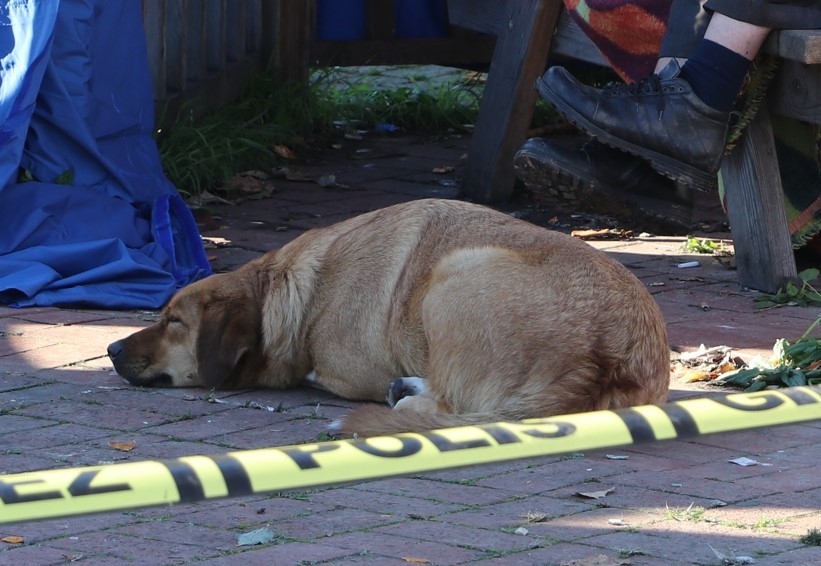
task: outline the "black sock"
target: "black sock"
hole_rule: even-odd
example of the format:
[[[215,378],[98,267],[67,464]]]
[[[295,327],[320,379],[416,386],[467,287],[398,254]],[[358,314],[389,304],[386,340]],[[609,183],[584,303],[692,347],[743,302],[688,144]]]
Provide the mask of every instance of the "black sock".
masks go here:
[[[747,58],[707,39],[701,41],[694,52],[681,69],[680,76],[689,82],[695,94],[707,105],[718,110],[727,112],[731,110],[741,87],[751,62]]]

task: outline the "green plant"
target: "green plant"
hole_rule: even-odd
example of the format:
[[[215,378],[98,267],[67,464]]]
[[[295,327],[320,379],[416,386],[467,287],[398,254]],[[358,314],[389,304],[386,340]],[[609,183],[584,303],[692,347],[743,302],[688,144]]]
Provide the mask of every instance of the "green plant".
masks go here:
[[[646,556],[645,552],[637,548],[632,548],[628,549],[617,549],[618,553],[618,557],[622,559],[627,559],[634,556]]]
[[[803,544],[813,546],[821,546],[821,532],[818,528],[814,528],[809,530],[806,534],[801,536],[799,540]]]
[[[761,309],[773,308],[783,306],[816,306],[821,307],[821,293],[810,283],[821,275],[821,270],[815,268],[812,268],[801,271],[798,275],[800,282],[800,286],[791,281],[781,288],[773,295],[767,294],[754,299],[756,308]]]
[[[723,242],[716,242],[708,239],[704,239],[692,236],[689,236],[684,245],[685,251],[692,253],[718,255],[725,255],[728,253]]]
[[[821,384],[821,341],[817,338],[812,338],[808,336],[821,322],[821,314],[799,338],[793,343],[785,339],[778,339],[773,348],[773,357],[769,360],[757,359],[754,367],[734,370],[719,376],[716,382],[722,385],[729,385],[743,388],[748,392],[757,391],[769,386],[784,387],[815,385]]]
[[[681,522],[687,521],[694,522],[699,522],[705,520],[704,518],[705,508],[700,506],[695,506],[691,503],[687,508],[683,509],[666,507],[665,519]]]

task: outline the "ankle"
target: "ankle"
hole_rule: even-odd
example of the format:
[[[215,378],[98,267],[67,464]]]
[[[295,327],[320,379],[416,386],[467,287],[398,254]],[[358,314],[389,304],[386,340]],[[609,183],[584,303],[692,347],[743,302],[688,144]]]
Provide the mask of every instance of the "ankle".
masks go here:
[[[743,56],[717,43],[706,39],[700,42],[695,51],[682,68],[680,76],[688,82],[696,95],[706,104],[720,111],[729,112],[732,108],[743,83],[751,62]]]

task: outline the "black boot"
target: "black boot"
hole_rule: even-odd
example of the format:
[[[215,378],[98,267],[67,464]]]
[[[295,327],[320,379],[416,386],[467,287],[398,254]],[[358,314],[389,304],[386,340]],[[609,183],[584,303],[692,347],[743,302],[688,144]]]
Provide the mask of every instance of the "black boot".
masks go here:
[[[556,139],[534,138],[527,141],[515,155],[514,164],[517,174],[531,190],[546,192],[584,210],[606,214],[635,225],[641,229],[673,235],[684,235],[690,231],[692,218],[692,195],[689,188],[657,173],[645,160],[608,147],[592,139],[581,146],[570,146]]]
[[[614,84],[598,89],[580,83],[561,67],[551,67],[537,82],[537,89],[543,98],[552,104],[571,121],[601,142],[646,159],[660,173],[701,190],[710,190],[716,187],[716,178],[724,151],[730,115],[707,106],[692,91],[688,82],[679,77],[680,67],[673,60],[661,73],[635,85]]]

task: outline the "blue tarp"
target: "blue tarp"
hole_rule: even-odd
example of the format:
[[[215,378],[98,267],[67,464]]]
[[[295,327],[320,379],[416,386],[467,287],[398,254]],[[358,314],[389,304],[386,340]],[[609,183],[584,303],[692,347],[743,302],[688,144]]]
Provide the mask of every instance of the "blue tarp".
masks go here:
[[[164,175],[152,133],[154,126],[153,100],[140,0],[0,0],[0,129],[0,301],[14,306],[85,306],[107,308],[159,308],[180,287],[211,273],[193,217],[173,186]],[[33,179],[25,183],[21,171]]]

